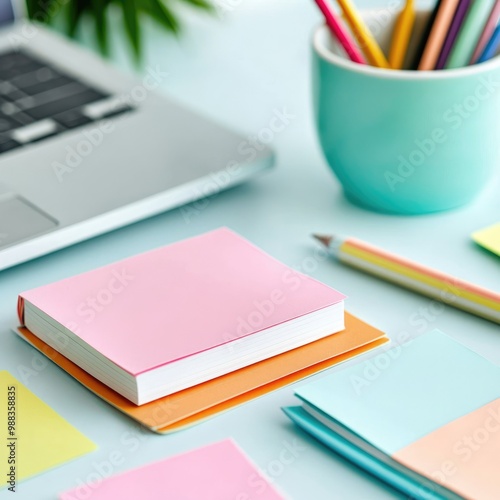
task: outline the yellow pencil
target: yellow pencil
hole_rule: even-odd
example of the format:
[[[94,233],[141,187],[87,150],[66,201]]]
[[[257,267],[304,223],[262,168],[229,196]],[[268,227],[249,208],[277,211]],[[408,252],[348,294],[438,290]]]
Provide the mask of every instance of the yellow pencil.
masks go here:
[[[389,57],[389,63],[393,69],[401,69],[403,66],[411,36],[415,19],[414,0],[407,0],[404,8],[399,15],[395,25]]]
[[[357,12],[351,0],[337,0],[343,12],[344,17],[359,44],[361,49],[371,64],[383,68],[390,68],[389,63],[374,37],[366,26],[361,17]]]

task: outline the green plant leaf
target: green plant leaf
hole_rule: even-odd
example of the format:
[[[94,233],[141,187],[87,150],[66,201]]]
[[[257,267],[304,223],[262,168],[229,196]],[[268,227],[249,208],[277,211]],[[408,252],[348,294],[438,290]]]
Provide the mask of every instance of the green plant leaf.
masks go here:
[[[62,5],[55,0],[47,0],[43,1],[31,0],[26,0],[26,3],[29,17],[34,20],[38,22],[48,23],[51,21],[50,17],[48,13],[50,12],[52,14],[57,13],[61,9]]]
[[[66,8],[66,19],[67,25],[66,30],[69,36],[74,37],[76,33],[77,26],[84,12],[85,4],[80,0],[75,0],[67,3]]]
[[[207,0],[181,0],[184,2],[192,5],[192,6],[206,10],[213,11],[214,9],[213,5]]]
[[[139,60],[141,53],[141,41],[140,37],[139,12],[135,0],[121,0],[122,2],[125,25],[127,35],[134,51],[134,55],[137,61]]]
[[[150,11],[149,13],[153,18],[167,29],[175,33],[179,33],[179,24],[176,17],[168,7],[160,0],[149,0]]]
[[[100,49],[103,54],[107,55],[109,52],[108,27],[107,24],[106,9],[107,5],[101,0],[91,0],[92,9],[88,9],[95,18],[95,28],[98,44]]]
[[[123,20],[127,36],[132,47],[135,60],[139,62],[141,54],[141,37],[140,14],[143,13],[153,19],[170,32],[178,33],[180,28],[178,19],[172,6],[176,4],[171,0],[25,0],[29,17],[39,22],[50,23],[53,17],[61,10],[66,23],[65,27],[68,34],[74,37],[83,18],[87,17],[93,20],[98,45],[101,52],[106,56],[109,52],[108,21],[108,8],[111,4],[120,5],[123,13]],[[176,0],[195,7],[209,11],[214,11],[212,0]]]
[[[35,11],[37,4],[36,0],[26,0],[26,5],[28,16],[32,19],[33,19]]]

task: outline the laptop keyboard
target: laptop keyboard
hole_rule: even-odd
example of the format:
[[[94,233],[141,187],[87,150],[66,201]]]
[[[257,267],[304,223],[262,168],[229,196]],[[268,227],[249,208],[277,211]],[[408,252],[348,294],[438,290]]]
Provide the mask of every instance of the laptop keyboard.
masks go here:
[[[132,110],[133,108],[119,99],[94,88],[82,82],[28,53],[17,51],[0,53],[0,154],[53,136],[78,127]]]

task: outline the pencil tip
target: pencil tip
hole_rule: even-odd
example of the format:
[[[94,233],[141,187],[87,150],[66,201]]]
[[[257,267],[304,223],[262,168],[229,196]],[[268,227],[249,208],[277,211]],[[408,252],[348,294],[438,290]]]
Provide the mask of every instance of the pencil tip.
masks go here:
[[[333,239],[333,237],[331,236],[327,236],[323,235],[313,234],[312,236],[320,242],[326,247],[329,247]]]

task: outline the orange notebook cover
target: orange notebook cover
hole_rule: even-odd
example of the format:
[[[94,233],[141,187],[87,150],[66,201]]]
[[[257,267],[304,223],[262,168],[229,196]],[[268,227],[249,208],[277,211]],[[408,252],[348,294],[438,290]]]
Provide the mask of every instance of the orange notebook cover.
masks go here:
[[[389,341],[384,333],[346,312],[346,329],[340,332],[293,350],[257,363],[201,384],[140,406],[135,405],[96,379],[46,344],[24,327],[18,327],[18,334],[91,391],[124,413],[155,432],[163,434],[183,429],[256,398],[295,382],[384,344]]]

